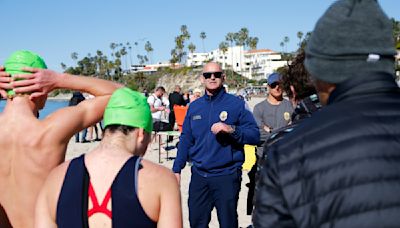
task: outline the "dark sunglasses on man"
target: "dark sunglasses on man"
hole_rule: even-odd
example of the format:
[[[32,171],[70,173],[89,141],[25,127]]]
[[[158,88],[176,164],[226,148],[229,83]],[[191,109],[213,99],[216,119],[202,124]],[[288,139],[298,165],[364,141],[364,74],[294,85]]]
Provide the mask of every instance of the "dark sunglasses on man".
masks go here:
[[[279,85],[279,82],[275,82],[269,85],[270,87],[270,88],[274,89],[275,88]]]
[[[215,78],[221,78],[223,73],[221,72],[204,72],[203,75],[204,78],[207,79],[211,78],[211,77],[213,74]]]

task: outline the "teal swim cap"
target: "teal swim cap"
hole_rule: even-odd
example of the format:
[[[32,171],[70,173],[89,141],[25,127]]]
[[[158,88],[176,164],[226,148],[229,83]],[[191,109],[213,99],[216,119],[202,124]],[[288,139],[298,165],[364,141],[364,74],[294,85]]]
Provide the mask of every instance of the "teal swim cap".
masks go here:
[[[150,133],[152,130],[152,118],[150,109],[149,105],[145,96],[138,92],[125,87],[116,90],[112,95],[109,101],[105,110],[104,117],[104,124],[106,128],[106,126],[116,124],[129,126],[134,127],[143,128],[145,131]]]
[[[21,69],[24,67],[31,67],[36,68],[47,69],[47,67],[43,59],[37,54],[30,51],[22,50],[21,50],[14,52],[5,62],[4,67],[5,65],[5,71],[10,74],[12,75],[19,74],[30,74],[30,72],[26,72]],[[14,96],[15,94],[16,93],[12,90],[8,90],[7,92],[9,96]]]

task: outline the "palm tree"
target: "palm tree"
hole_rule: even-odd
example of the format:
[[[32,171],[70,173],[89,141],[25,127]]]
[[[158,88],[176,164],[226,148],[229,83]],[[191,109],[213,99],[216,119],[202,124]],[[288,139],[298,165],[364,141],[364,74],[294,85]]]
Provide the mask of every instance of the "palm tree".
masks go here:
[[[280,45],[282,49],[282,55],[284,52],[284,47],[285,43],[283,42],[284,41],[280,42]]]
[[[247,41],[247,46],[248,44],[249,48],[253,50],[257,48],[258,41],[259,41],[258,37],[249,37]]]
[[[249,31],[248,29],[244,27],[245,28],[241,28],[239,32],[237,34],[236,39],[236,43],[241,46],[243,46],[243,50],[249,35]],[[242,52],[241,54],[242,47],[240,50],[240,68],[242,72]]]
[[[258,47],[257,46],[259,40],[258,37],[249,37],[246,41],[247,46],[252,50],[254,50]],[[255,55],[255,57],[254,61],[251,61],[250,62],[250,74],[253,75],[253,63],[255,62],[256,63],[259,61],[255,58],[257,58],[257,55]]]
[[[290,40],[288,36],[285,36],[283,41],[285,44],[285,52],[287,52],[287,44],[288,44]]]
[[[173,66],[177,63],[179,59],[178,58],[177,50],[176,49],[172,49],[171,52],[171,57],[170,62],[172,65]]]
[[[190,53],[193,53],[195,51],[196,47],[193,43],[191,43],[188,45],[188,49]]]
[[[178,35],[180,36],[175,37],[175,42],[176,46],[175,48],[179,64],[182,60],[184,55],[184,43],[185,39],[182,35]]]
[[[229,42],[230,42],[231,52],[231,59],[232,65],[231,63],[232,70],[233,72],[233,43],[235,40],[235,33],[230,32],[225,36],[225,40]]]
[[[137,57],[140,61],[138,62],[141,64],[145,64],[143,63],[148,62],[148,57],[145,55],[137,55]]]
[[[150,63],[152,63],[151,53],[152,53],[154,49],[153,49],[151,44],[150,41],[147,41],[145,44],[145,49],[147,53],[147,55],[148,55],[150,59]]]
[[[103,73],[103,63],[102,65],[103,58],[102,60],[103,53],[99,50],[97,50],[96,53],[95,60],[95,64],[98,65],[99,73],[99,75],[102,75]]]
[[[61,68],[65,71],[67,67],[66,64],[65,65],[62,61],[61,64]]]
[[[195,52],[196,46],[192,43],[191,42],[188,46],[188,49],[191,54],[193,54],[194,50]]]
[[[71,57],[75,62],[75,64],[77,64],[78,54],[77,52],[73,52],[72,54],[71,52]]]
[[[247,38],[248,40],[249,35],[249,31],[248,29],[244,27],[245,28],[241,28],[239,32],[238,31],[237,40],[239,45],[244,46],[245,46],[246,42]]]
[[[190,35],[189,33],[186,25],[181,25],[180,31],[181,29],[181,35],[186,39],[190,39]]]
[[[181,63],[187,53],[183,50],[185,50],[185,41],[190,39],[190,35],[187,29],[187,26],[182,24],[180,29],[182,33],[175,37],[175,47],[171,52],[172,60],[171,58],[171,63],[173,63],[173,64],[177,62]],[[177,60],[176,62],[174,61]]]
[[[132,48],[130,44],[130,42],[127,42],[126,44],[129,50],[130,64],[131,67],[132,65]]]
[[[135,42],[134,43],[137,55],[138,53],[139,55],[138,46],[138,42],[137,41]]]
[[[117,44],[113,42],[110,44],[110,47],[113,51],[117,46]]]
[[[126,55],[128,54],[126,50],[126,49],[125,45],[120,51],[120,53],[123,59],[124,57],[125,61],[125,70],[129,70],[127,68],[127,60]]]
[[[220,50],[223,54],[223,69],[225,69],[225,53],[227,52],[229,44],[226,42],[222,42],[219,44],[219,48]]]
[[[300,49],[301,47],[302,39],[304,34],[302,33],[304,32],[298,31],[297,34],[297,38],[299,38],[299,44],[298,45]]]
[[[207,37],[205,32],[203,30],[200,34],[200,38],[202,39],[203,51],[205,54],[205,48],[204,41],[206,38]]]

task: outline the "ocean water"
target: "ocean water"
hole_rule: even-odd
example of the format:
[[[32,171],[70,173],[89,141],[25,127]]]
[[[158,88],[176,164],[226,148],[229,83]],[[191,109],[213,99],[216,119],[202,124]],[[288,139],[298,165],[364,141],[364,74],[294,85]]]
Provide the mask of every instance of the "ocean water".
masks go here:
[[[63,107],[69,106],[68,105],[68,101],[60,100],[47,100],[45,107],[39,113],[39,119],[43,119],[44,118],[51,113]],[[6,102],[5,100],[0,100],[0,112],[2,112]]]

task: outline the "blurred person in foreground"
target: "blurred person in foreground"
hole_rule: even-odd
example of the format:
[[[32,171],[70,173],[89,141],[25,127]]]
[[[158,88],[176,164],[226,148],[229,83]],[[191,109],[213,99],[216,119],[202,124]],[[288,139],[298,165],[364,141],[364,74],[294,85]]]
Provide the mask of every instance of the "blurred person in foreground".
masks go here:
[[[72,160],[64,163],[54,169],[47,179],[38,199],[36,210],[36,218],[35,227],[39,228],[46,227],[141,227],[182,227],[182,215],[179,186],[173,173],[164,167],[141,158],[145,153],[151,138],[152,124],[151,111],[146,99],[141,93],[126,88],[122,88],[115,91],[111,97],[104,114],[105,134],[100,144],[90,152]]]
[[[180,183],[180,172],[189,160],[192,162],[188,204],[189,208],[189,219],[191,227],[207,227],[211,219],[211,211],[216,207],[220,227],[225,228],[238,227],[238,219],[237,208],[242,176],[242,165],[244,161],[244,144],[257,144],[259,140],[259,130],[251,112],[245,108],[244,101],[233,95],[226,93],[223,84],[225,77],[220,65],[211,61],[204,66],[201,80],[205,87],[205,94],[190,104],[184,122],[176,159],[172,169]]]
[[[41,57],[29,51],[16,51],[5,62],[5,70],[0,66],[0,93],[8,99],[6,105],[0,116],[1,127],[0,132],[0,152],[1,156],[0,163],[0,227],[33,227],[34,208],[37,196],[47,176],[52,169],[64,161],[67,145],[73,135],[99,121],[102,117],[107,102],[113,91],[121,86],[115,83],[86,76],[75,76],[63,73],[59,73],[49,70]],[[59,109],[42,120],[38,120],[39,111],[44,107],[48,93],[58,88],[62,88],[91,93],[97,97],[93,99],[82,101],[77,105]]]
[[[400,92],[394,80],[394,57],[395,53],[391,22],[375,0],[341,0],[334,3],[318,21],[306,48],[305,65],[312,77],[321,102],[325,107],[301,123],[289,134],[269,148],[265,167],[262,170],[256,193],[253,219],[254,227],[397,227],[400,223],[400,181],[399,177],[400,169]]]

